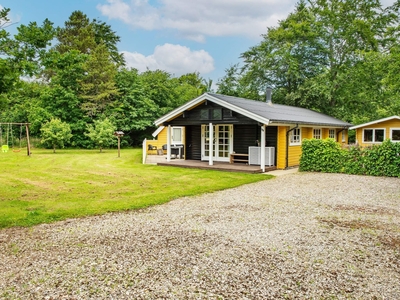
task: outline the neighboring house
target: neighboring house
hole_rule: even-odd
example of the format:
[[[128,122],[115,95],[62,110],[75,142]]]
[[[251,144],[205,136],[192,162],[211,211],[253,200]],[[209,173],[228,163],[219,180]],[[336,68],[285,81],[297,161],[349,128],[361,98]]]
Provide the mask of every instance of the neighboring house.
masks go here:
[[[301,143],[304,138],[315,138],[319,139],[332,138],[341,143],[347,144],[347,129],[352,125],[335,118],[307,109],[283,105],[275,104],[269,99],[265,102],[257,101],[211,93],[206,93],[186,103],[155,121],[155,125],[160,127],[155,133],[157,139],[146,143],[159,147],[164,144],[168,145],[167,160],[170,160],[171,148],[176,144],[182,144],[185,159],[208,161],[211,166],[215,160],[229,162],[232,157],[238,161],[243,161],[260,166],[264,172],[266,165],[273,165],[280,169],[299,165],[299,161],[301,153]],[[258,147],[263,144],[266,147]]]
[[[386,139],[390,139],[395,142],[400,142],[400,116],[390,116],[392,117],[385,118],[362,124],[350,127],[351,130],[356,130],[356,143],[363,147],[381,143]]]

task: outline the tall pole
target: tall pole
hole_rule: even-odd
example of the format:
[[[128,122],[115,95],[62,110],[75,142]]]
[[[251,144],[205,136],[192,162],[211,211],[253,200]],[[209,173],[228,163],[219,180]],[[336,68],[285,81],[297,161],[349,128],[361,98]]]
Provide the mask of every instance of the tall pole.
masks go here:
[[[30,144],[29,133],[29,125],[27,124],[25,124],[26,128],[27,145],[27,155],[30,156],[31,154]]]
[[[118,137],[118,157],[120,157],[120,135],[116,136]]]

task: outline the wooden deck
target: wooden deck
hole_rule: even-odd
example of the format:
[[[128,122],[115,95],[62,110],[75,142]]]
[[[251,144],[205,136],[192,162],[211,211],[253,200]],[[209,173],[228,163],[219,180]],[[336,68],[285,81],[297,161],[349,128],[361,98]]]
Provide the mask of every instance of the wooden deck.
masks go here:
[[[162,166],[172,166],[186,168],[190,168],[205,169],[225,171],[234,172],[257,173],[261,173],[261,168],[257,165],[250,165],[243,163],[234,163],[232,164],[228,162],[214,162],[214,165],[210,166],[208,161],[191,160],[177,159],[173,159],[169,162],[166,161],[166,157],[164,156],[148,155],[145,163],[156,164]],[[265,170],[266,172],[276,170],[276,166],[268,167],[266,165]]]

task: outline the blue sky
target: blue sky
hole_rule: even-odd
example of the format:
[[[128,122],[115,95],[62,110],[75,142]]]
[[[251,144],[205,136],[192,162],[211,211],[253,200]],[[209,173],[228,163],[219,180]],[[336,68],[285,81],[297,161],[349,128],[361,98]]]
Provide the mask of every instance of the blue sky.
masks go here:
[[[57,26],[62,26],[74,10],[80,10],[88,16],[91,20],[95,18],[106,22],[122,38],[118,47],[120,51],[124,53],[128,67],[134,67],[140,71],[160,69],[168,72],[176,76],[192,72],[199,72],[202,77],[213,80],[214,84],[225,75],[225,70],[232,65],[240,62],[239,55],[261,41],[261,34],[266,33],[267,27],[277,25],[278,21],[285,18],[294,8],[296,0],[199,0],[195,1],[185,0],[0,0],[0,6],[11,8],[11,20],[18,23],[7,28],[13,34],[18,25],[35,21],[41,24],[46,17]],[[389,0],[382,0],[381,4],[390,5],[395,1]]]

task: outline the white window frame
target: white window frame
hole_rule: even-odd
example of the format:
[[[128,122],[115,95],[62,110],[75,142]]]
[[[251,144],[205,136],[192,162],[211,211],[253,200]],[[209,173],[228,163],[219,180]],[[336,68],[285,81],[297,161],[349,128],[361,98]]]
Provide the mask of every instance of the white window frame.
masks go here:
[[[390,128],[390,138],[392,141],[393,142],[400,142],[400,140],[394,140],[393,137],[393,132],[394,130],[398,131],[396,130],[400,131],[400,128]]]
[[[334,139],[336,142],[336,129],[328,129],[328,138]],[[333,133],[333,137],[332,135],[331,133]]]
[[[362,135],[362,142],[366,144],[369,143],[369,144],[376,143],[382,143],[386,138],[386,129],[384,128],[363,128]],[[383,134],[384,136],[383,141],[375,141],[375,135],[376,137],[375,131],[378,130],[383,130]],[[365,141],[365,135],[364,137],[365,131],[366,130],[372,130],[373,132],[372,137],[372,141]]]
[[[313,138],[316,139],[322,139],[322,129],[320,128],[313,128]],[[319,134],[316,134],[317,133]]]
[[[183,144],[183,137],[184,131],[184,127],[177,127],[173,126],[172,128],[171,126],[171,144]],[[180,140],[178,139],[179,140],[174,140],[174,129],[180,129]]]
[[[289,145],[292,146],[296,146],[301,145],[301,140],[302,142],[301,135],[301,128],[295,128],[290,132],[289,141]],[[296,140],[293,138],[297,137]],[[297,134],[294,133],[296,132]],[[298,134],[297,132],[298,130]]]

